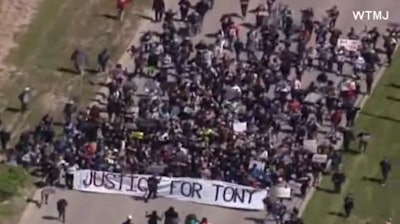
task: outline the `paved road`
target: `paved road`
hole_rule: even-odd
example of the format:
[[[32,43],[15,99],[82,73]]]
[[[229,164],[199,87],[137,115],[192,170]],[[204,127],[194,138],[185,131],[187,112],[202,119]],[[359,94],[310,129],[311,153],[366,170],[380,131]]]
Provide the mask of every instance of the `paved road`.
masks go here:
[[[125,196],[93,194],[60,190],[50,201],[50,205],[41,209],[36,208],[34,205],[29,205],[21,220],[21,224],[43,224],[58,223],[51,217],[56,215],[55,204],[57,198],[66,198],[69,202],[69,206],[67,212],[67,223],[103,224],[120,223],[124,220],[127,215],[132,214],[134,223],[146,223],[144,212],[155,210],[162,212],[172,205],[177,209],[182,217],[190,213],[195,213],[200,217],[207,216],[211,222],[218,224],[221,223],[252,223],[264,217],[263,212],[246,212],[237,210],[201,205],[197,204],[166,199],[158,199],[145,204],[141,201],[137,201],[132,198]],[[338,27],[342,28],[346,33],[352,25],[361,32],[364,25],[373,26],[377,26],[381,29],[387,26],[388,21],[354,21],[352,14],[352,10],[381,10],[390,12],[390,19],[394,22],[400,21],[400,16],[395,14],[395,9],[399,7],[397,0],[382,0],[378,1],[366,0],[347,0],[343,1],[331,0],[298,0],[294,1],[284,0],[296,14],[301,9],[311,6],[315,9],[317,18],[320,17],[325,10],[335,4],[340,8],[341,14],[338,21]],[[219,26],[219,19],[223,13],[240,13],[239,0],[215,0],[214,10],[207,15],[204,22],[205,26],[203,30],[202,36],[196,37],[197,40],[204,38],[204,34],[215,33]],[[153,24],[148,21],[143,21],[139,29],[138,33],[148,30],[160,30],[159,25]],[[121,60],[122,64],[129,69],[132,68],[132,62],[128,55],[124,55]],[[315,78],[317,73],[312,72],[309,74],[305,75],[305,85]],[[167,7],[175,9],[177,4],[178,0],[167,0]],[[260,0],[250,0],[250,9],[255,8],[260,2]],[[246,19],[239,22],[244,23],[254,21],[254,16],[250,14]],[[341,78],[331,75],[335,82],[340,82]],[[133,43],[137,43],[138,36],[133,39]]]

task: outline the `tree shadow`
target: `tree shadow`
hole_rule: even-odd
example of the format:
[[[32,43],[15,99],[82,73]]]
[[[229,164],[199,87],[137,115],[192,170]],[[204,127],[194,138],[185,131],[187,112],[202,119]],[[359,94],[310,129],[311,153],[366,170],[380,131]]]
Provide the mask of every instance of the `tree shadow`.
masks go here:
[[[372,177],[363,176],[362,179],[364,181],[370,182],[374,183],[381,184],[381,180],[380,178]]]
[[[107,19],[113,20],[117,20],[118,19],[117,16],[109,14],[108,14],[104,13],[106,14],[101,14],[100,16]]]
[[[244,220],[249,221],[251,221],[255,223],[256,224],[263,224],[265,223],[265,219],[263,218],[247,217],[245,217]]]
[[[98,72],[98,70],[96,69],[85,69],[85,71],[91,74],[97,74]]]
[[[362,153],[358,150],[352,149],[348,149],[346,150],[342,150],[340,151],[346,154],[354,155],[358,155]]]
[[[324,192],[330,194],[335,194],[336,192],[334,190],[320,187],[316,187],[316,190],[319,191]]]
[[[149,21],[154,22],[154,19],[152,17],[142,14],[138,14],[137,16],[142,19],[148,20]]]
[[[340,217],[345,218],[345,214],[341,212],[337,212],[331,211],[327,213],[330,215]]]
[[[209,33],[204,35],[207,37],[210,38],[217,38],[218,37],[218,33]]]
[[[69,68],[63,67],[61,67],[56,70],[63,73],[75,74],[79,74],[76,72],[76,70]]]
[[[20,108],[12,107],[7,107],[5,110],[6,112],[17,113],[21,112]]]
[[[385,84],[385,86],[393,88],[400,89],[400,84],[392,83],[387,83],[389,84]]]
[[[239,25],[245,28],[250,29],[250,30],[255,28],[255,26],[253,24],[249,23],[242,23]]]
[[[391,96],[386,96],[386,99],[397,102],[400,102],[400,98],[398,98]]]
[[[367,116],[368,116],[380,119],[389,121],[396,122],[400,123],[400,120],[398,119],[392,118],[385,115],[378,115],[363,111],[361,111],[360,114]]]
[[[54,216],[50,216],[46,215],[41,217],[43,218],[41,219],[50,220],[58,220],[58,217]]]

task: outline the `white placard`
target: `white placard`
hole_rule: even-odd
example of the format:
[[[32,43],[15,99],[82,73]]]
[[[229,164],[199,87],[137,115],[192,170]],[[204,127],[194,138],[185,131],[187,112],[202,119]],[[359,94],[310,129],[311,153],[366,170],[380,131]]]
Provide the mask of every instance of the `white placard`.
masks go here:
[[[254,188],[221,181],[206,180],[191,178],[179,178],[161,177],[158,187],[158,196],[179,200],[211,205],[249,210],[264,210],[264,205],[263,200],[267,195],[267,190]],[[113,194],[118,194],[143,197],[147,191],[147,183],[150,175],[143,175],[125,174],[87,170],[79,170],[74,173],[74,189],[80,191]]]
[[[239,133],[247,131],[247,122],[234,122],[233,124],[233,128],[235,132]]]
[[[338,48],[343,47],[348,51],[351,51],[355,52],[359,50],[360,49],[362,45],[360,40],[341,39],[340,40],[339,38],[337,45]]]
[[[312,162],[319,163],[326,163],[328,158],[329,157],[325,154],[314,154],[312,158]]]
[[[304,149],[310,151],[312,153],[317,153],[318,146],[317,141],[316,139],[312,139],[310,140],[305,140],[303,141],[303,145]]]
[[[286,199],[288,199],[292,197],[292,195],[291,188],[289,187],[273,187],[271,190],[271,195],[272,195],[277,198]]]

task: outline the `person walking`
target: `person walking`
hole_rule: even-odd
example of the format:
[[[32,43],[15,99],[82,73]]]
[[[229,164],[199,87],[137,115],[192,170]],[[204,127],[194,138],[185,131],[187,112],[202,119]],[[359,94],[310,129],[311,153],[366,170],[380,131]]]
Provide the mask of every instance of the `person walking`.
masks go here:
[[[354,200],[352,194],[348,193],[344,199],[344,201],[343,208],[345,213],[345,217],[348,218],[351,214],[352,211],[354,207]]]
[[[385,186],[386,182],[387,182],[388,176],[391,170],[391,165],[388,159],[386,158],[384,158],[380,163],[381,172],[382,174],[381,185],[384,186]]]
[[[164,0],[155,0],[153,1],[152,10],[153,10],[155,14],[155,18],[154,21],[156,22],[160,22],[162,21],[165,10],[165,4]]]
[[[103,51],[101,51],[101,52],[98,56],[97,61],[99,66],[99,70],[100,74],[102,72],[107,72],[107,69],[110,57],[108,49],[103,49]]]
[[[340,168],[339,169],[335,171],[332,175],[332,182],[334,186],[334,192],[337,193],[341,193],[341,188],[346,179],[346,177],[344,173],[342,172]]]
[[[76,49],[72,54],[70,58],[73,63],[74,67],[76,71],[76,73],[81,74],[79,75],[84,75],[86,67],[88,63],[87,55],[81,50],[80,49]]]
[[[55,190],[54,188],[50,186],[48,186],[44,187],[41,191],[41,197],[40,206],[44,205],[42,204],[46,205],[48,204],[48,200],[51,194],[55,194]]]
[[[149,199],[153,199],[157,198],[158,185],[159,181],[155,175],[152,175],[148,180],[148,192],[146,196],[145,201],[147,203]]]
[[[19,94],[19,98],[18,96],[21,106],[20,112],[26,112],[28,110],[28,106],[31,100],[31,91],[30,87],[25,87],[25,89]]]
[[[126,10],[130,2],[130,0],[117,0],[117,11],[118,15],[117,16],[118,20],[123,21],[125,13]]]

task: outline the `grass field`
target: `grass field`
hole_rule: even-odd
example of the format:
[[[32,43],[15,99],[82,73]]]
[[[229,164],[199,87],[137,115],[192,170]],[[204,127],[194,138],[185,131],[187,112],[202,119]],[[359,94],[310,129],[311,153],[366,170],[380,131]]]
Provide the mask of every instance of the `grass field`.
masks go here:
[[[400,223],[400,195],[398,191],[400,188],[400,74],[400,53],[397,53],[395,62],[386,72],[378,84],[373,94],[369,99],[359,116],[356,123],[357,130],[370,132],[372,137],[366,154],[351,154],[345,155],[344,164],[344,170],[347,176],[347,180],[345,184],[341,195],[332,194],[322,191],[317,191],[309,203],[303,216],[306,224],[341,224],[345,223],[358,224],[371,222],[369,224],[383,224],[389,217],[393,219],[393,223]],[[388,182],[386,186],[382,186],[375,181],[370,181],[376,178],[381,178],[379,163],[384,157],[388,157],[392,165],[392,171]],[[342,212],[343,197],[348,193],[353,193],[355,200],[355,207],[353,213],[350,218],[344,219],[338,214]],[[326,177],[321,186],[322,189],[333,189],[330,178]]]
[[[124,22],[120,22],[112,18],[116,13],[114,0],[87,0],[83,1],[69,0],[43,0],[40,6],[38,14],[28,28],[27,32],[18,37],[19,46],[12,53],[8,61],[17,68],[15,72],[1,76],[0,85],[0,116],[6,125],[10,126],[12,132],[17,133],[36,124],[40,118],[46,113],[60,114],[60,110],[68,99],[73,98],[77,99],[81,105],[87,105],[88,101],[95,96],[97,85],[106,77],[96,75],[92,72],[83,77],[69,72],[73,68],[69,57],[77,47],[84,50],[89,57],[90,70],[96,69],[97,56],[105,47],[110,50],[114,62],[122,55],[133,36],[140,17],[136,13],[142,12],[148,1],[144,0],[134,0]],[[24,114],[18,113],[19,103],[17,96],[27,85],[33,89],[33,100],[31,110]]]

